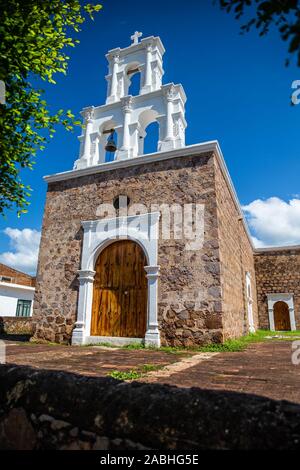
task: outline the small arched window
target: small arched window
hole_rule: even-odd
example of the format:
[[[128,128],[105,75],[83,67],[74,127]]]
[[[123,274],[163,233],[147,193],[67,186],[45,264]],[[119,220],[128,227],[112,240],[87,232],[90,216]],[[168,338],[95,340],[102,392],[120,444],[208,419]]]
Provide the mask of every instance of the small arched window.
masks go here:
[[[116,197],[115,197],[113,201],[113,205],[116,210],[119,210],[120,208],[124,208],[123,209],[129,206],[130,202],[130,198],[126,195],[120,195]]]
[[[137,63],[129,66],[126,72],[125,94],[125,96],[128,95],[136,96],[140,94],[141,86],[141,75],[139,66]]]
[[[157,121],[153,122],[147,126],[146,131],[146,135],[144,139],[144,149],[143,153],[146,154],[154,153],[158,151],[159,133],[159,125]]]

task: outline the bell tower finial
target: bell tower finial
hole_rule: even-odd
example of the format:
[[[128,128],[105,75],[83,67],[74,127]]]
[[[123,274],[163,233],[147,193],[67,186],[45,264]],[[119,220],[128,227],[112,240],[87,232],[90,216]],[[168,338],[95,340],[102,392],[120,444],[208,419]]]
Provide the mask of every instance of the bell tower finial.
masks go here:
[[[139,40],[139,38],[143,36],[143,33],[141,32],[136,31],[131,37],[132,43],[132,45],[138,44]]]

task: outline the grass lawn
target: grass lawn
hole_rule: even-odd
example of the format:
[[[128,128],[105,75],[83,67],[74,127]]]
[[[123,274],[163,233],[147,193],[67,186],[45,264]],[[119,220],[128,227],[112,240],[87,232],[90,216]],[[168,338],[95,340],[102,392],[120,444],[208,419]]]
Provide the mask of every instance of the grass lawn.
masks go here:
[[[209,352],[237,352],[245,350],[249,344],[257,342],[269,341],[273,339],[291,341],[297,338],[300,338],[300,331],[278,332],[274,332],[266,330],[258,330],[256,333],[247,335],[236,339],[231,339],[226,341],[222,344],[212,344],[204,346],[192,348],[174,348],[170,347],[152,348],[147,348],[141,344],[131,344],[123,347],[122,349],[127,349],[131,350],[144,349],[164,351],[165,352],[179,354],[186,353]],[[146,365],[127,371],[122,371],[114,370],[107,374],[109,376],[119,380],[127,381],[140,379],[149,372],[163,368],[163,366],[147,364]]]
[[[295,337],[300,339],[300,331],[276,332],[271,331],[267,330],[257,330],[257,332],[252,334],[247,335],[236,339],[230,339],[221,344],[222,343],[211,344],[204,346],[186,348],[178,347],[162,347],[158,349],[162,351],[174,353],[179,353],[183,351],[208,352],[236,352],[244,350],[249,344],[257,342],[267,341],[272,338],[279,340],[294,340]],[[125,346],[124,345],[124,349],[146,349],[144,345],[138,344],[133,344]]]
[[[179,347],[163,346],[159,348],[151,347],[147,347],[143,344],[134,343],[121,347],[105,342],[97,344],[88,344],[80,347],[106,347],[120,349],[136,350],[140,349],[155,350],[175,354],[179,354],[197,352],[236,352],[244,350],[251,343],[274,340],[272,339],[287,341],[292,341],[296,339],[300,339],[300,330],[294,331],[281,331],[257,330],[256,333],[246,335],[239,338],[226,340],[224,343],[209,344],[204,346],[188,347]],[[40,343],[38,341],[34,342],[21,343],[33,346]],[[47,343],[48,346],[63,346],[56,343]]]

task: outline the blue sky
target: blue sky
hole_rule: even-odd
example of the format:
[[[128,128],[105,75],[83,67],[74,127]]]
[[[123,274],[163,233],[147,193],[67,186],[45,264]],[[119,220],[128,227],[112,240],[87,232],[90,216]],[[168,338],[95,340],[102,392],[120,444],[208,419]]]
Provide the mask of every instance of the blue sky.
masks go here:
[[[104,77],[107,73],[106,52],[115,47],[125,47],[130,44],[130,37],[135,30],[143,31],[144,36],[160,35],[166,49],[164,60],[164,83],[173,82],[183,84],[188,100],[186,106],[188,127],[186,133],[187,145],[214,139],[219,140],[228,167],[242,205],[246,206],[253,234],[263,244],[300,242],[300,203],[299,199],[300,147],[299,137],[300,115],[300,105],[292,107],[290,101],[292,80],[300,79],[300,69],[293,64],[287,68],[284,64],[287,54],[287,45],[281,41],[277,32],[273,31],[266,37],[260,38],[255,30],[245,35],[239,35],[239,23],[231,14],[227,14],[210,0],[179,2],[175,0],[154,0],[150,2],[109,0],[102,0],[103,9],[96,17],[94,22],[87,21],[79,37],[81,44],[68,52],[71,58],[67,77],[57,75],[57,85],[46,85],[46,97],[52,109],[71,108],[77,115],[84,106],[104,104],[106,96],[106,81]],[[24,171],[24,179],[33,189],[29,213],[18,219],[14,213],[7,213],[6,219],[0,219],[0,262],[2,253],[18,251],[17,232],[3,231],[8,228],[37,230],[41,228],[46,189],[42,176],[71,169],[79,151],[77,136],[80,132],[79,128],[74,134],[60,129],[44,152],[39,153],[34,171]],[[262,232],[255,220],[271,207],[271,213],[275,214],[279,205],[287,218],[282,229],[287,233],[295,229],[292,237],[284,238]],[[269,226],[275,219],[269,220],[270,210],[264,219]],[[253,206],[254,200],[260,200],[261,206]],[[292,227],[296,216],[298,226]]]

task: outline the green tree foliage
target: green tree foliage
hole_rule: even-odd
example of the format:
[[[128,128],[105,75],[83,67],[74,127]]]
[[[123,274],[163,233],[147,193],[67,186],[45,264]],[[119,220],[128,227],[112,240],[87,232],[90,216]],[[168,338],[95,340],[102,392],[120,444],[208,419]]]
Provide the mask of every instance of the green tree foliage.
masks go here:
[[[0,105],[0,214],[7,209],[17,208],[18,213],[27,212],[26,208],[30,194],[30,188],[22,183],[20,172],[22,168],[32,169],[37,151],[45,149],[45,144],[53,136],[57,124],[62,124],[68,131],[75,125],[79,124],[70,110],[65,111],[59,110],[55,113],[51,113],[44,98],[44,91],[33,86],[30,80],[37,78],[55,84],[54,75],[58,73],[66,74],[69,58],[66,54],[67,47],[74,47],[79,41],[74,38],[87,18],[93,19],[93,14],[101,9],[101,5],[82,4],[79,0],[0,0],[1,21],[0,26],[0,79],[5,83],[6,93],[6,103]]]
[[[236,19],[240,19],[244,14],[249,13],[251,18],[241,27],[242,32],[248,32],[253,26],[257,28],[261,36],[267,34],[271,26],[277,27],[283,40],[289,43],[288,53],[292,54],[296,54],[298,66],[300,66],[300,11],[299,0],[219,0],[220,6],[228,12],[234,11]],[[290,62],[287,59],[287,64]]]

